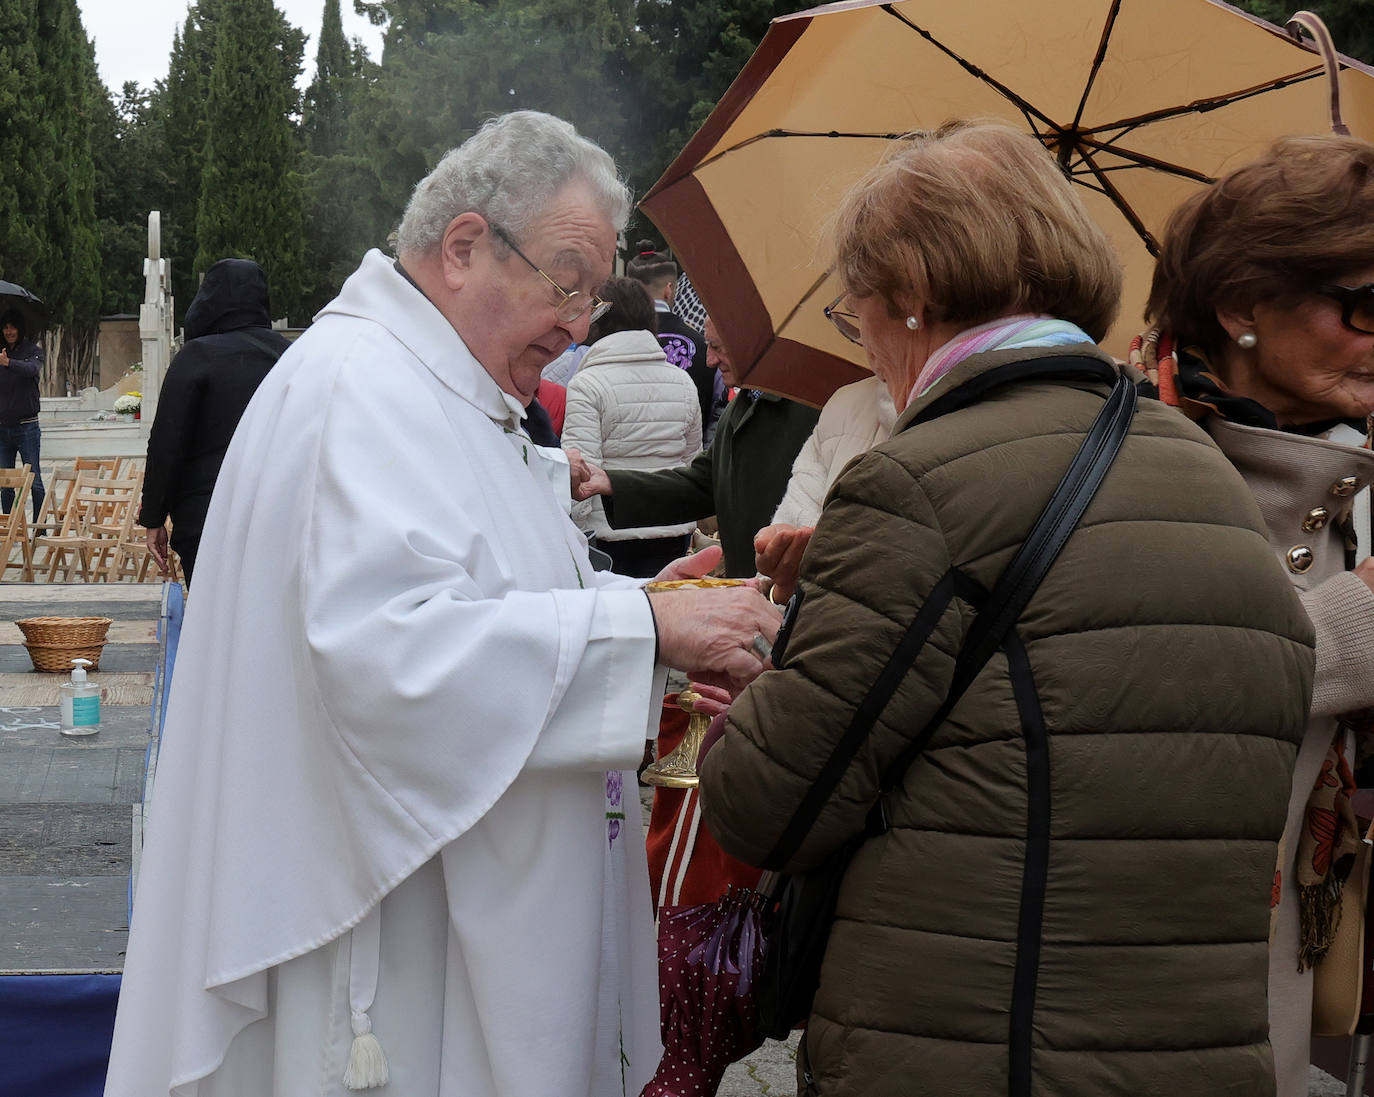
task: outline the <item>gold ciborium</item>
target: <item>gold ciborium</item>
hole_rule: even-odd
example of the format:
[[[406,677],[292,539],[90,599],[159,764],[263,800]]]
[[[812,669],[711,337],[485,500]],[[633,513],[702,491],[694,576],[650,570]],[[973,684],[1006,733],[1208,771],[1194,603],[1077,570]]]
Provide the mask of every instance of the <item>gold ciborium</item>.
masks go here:
[[[696,703],[701,700],[700,694],[688,687],[678,694],[677,705],[689,714],[688,727],[681,741],[675,749],[646,768],[641,775],[641,780],[648,784],[660,787],[688,789],[698,787],[699,779],[696,767],[703,738],[710,725],[710,716],[696,710]],[[703,588],[744,585],[743,579],[703,578],[651,582],[643,588],[650,592],[658,592],[689,588]]]

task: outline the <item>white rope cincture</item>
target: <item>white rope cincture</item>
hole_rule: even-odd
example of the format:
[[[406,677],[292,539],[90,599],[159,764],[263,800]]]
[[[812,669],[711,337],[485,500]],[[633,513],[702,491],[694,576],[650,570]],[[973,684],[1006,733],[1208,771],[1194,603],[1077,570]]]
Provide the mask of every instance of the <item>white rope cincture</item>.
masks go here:
[[[371,1019],[366,1011],[371,1008],[377,989],[380,953],[380,902],[351,930],[349,973],[349,1001],[353,1036],[346,1069],[342,1080],[345,1088],[354,1091],[385,1086],[389,1081],[389,1067],[379,1040],[372,1031]]]

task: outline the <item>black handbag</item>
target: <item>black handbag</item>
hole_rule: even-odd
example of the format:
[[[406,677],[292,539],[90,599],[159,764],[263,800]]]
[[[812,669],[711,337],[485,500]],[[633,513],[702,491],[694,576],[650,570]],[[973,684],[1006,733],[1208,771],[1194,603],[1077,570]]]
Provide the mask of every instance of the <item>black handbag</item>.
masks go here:
[[[814,870],[781,876],[771,893],[776,905],[767,929],[767,946],[757,987],[761,1033],[780,1040],[809,1017],[843,879],[853,856],[867,839],[888,829],[886,801],[901,783],[906,772],[991,657],[1000,647],[1069,537],[1112,464],[1129,429],[1136,407],[1136,387],[1117,373],[1112,391],[1050,500],[1012,561],[982,604],[957,657],[949,691],[936,713],[882,776],[879,797],[869,816],[865,830],[847,841]],[[794,854],[954,595],[978,603],[982,589],[954,570],[937,585],[855,713],[855,717],[767,859],[764,867],[781,866]],[[937,598],[941,585],[949,588]]]

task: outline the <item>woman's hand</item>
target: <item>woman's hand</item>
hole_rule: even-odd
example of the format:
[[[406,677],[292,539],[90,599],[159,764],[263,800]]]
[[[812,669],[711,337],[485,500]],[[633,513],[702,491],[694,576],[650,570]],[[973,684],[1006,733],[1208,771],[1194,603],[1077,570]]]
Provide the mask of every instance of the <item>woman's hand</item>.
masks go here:
[[[765,527],[755,535],[756,566],[759,572],[772,578],[774,582],[774,602],[785,603],[795,590],[802,559],[815,527],[801,527],[785,524],[776,524]]]
[[[1354,570],[1355,574],[1374,592],[1374,555],[1359,563]]]
[[[726,712],[733,700],[733,696],[727,689],[706,683],[693,681],[690,687],[699,694],[699,699],[694,706],[695,711],[703,713],[713,718]]]

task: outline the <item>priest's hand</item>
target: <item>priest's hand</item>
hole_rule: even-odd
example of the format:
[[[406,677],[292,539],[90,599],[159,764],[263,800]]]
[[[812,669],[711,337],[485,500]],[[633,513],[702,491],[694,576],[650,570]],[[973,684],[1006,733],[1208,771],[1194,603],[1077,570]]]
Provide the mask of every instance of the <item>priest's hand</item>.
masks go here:
[[[647,594],[654,617],[659,640],[659,660],[665,665],[688,672],[692,678],[736,692],[771,665],[767,656],[782,620],[776,608],[752,586],[716,588],[687,588]]]
[[[759,572],[773,579],[773,601],[784,604],[795,590],[803,555],[814,531],[814,527],[801,527],[785,524],[774,524],[764,528],[755,535],[756,566]]]
[[[569,461],[572,496],[575,501],[582,501],[597,495],[612,495],[612,490],[609,477],[604,470],[588,461],[575,448],[564,451]]]

